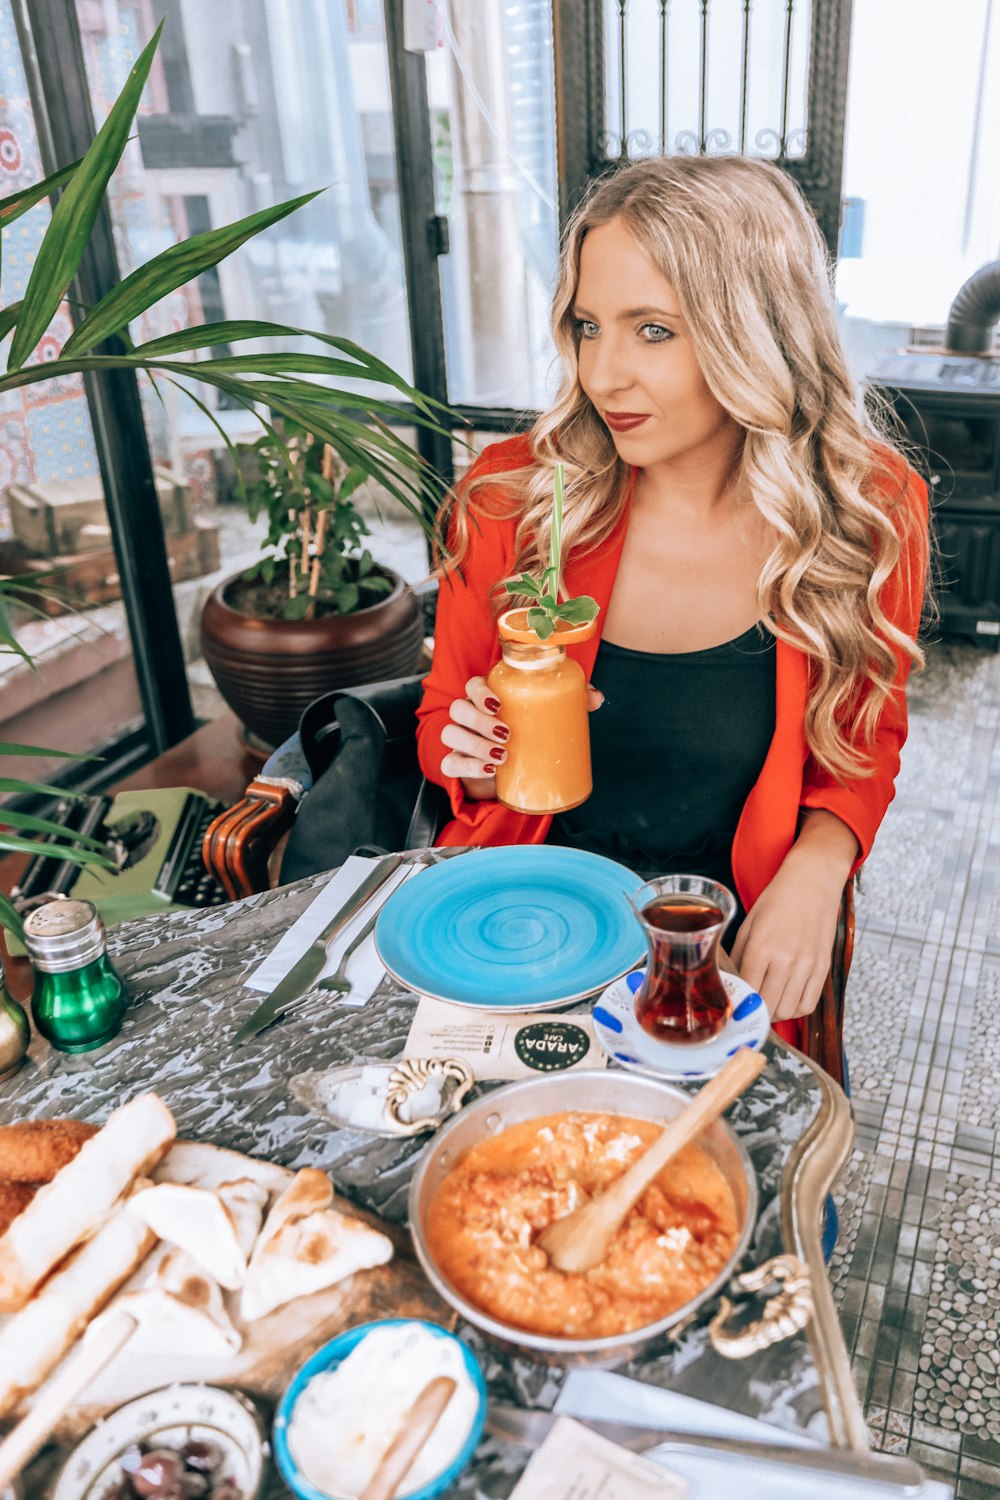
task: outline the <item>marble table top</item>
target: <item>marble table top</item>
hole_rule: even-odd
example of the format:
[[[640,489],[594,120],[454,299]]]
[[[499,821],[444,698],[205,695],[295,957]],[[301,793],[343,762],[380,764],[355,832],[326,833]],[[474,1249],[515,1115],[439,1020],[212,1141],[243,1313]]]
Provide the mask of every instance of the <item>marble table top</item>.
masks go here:
[[[343,1195],[393,1221],[404,1222],[410,1172],[426,1138],[386,1139],[334,1127],[310,1114],[288,1089],[294,1074],[359,1060],[396,1060],[401,1055],[417,999],[386,978],[364,1008],[347,1007],[320,996],[237,1050],[232,1037],[262,997],[241,984],[329,877],[317,877],[230,905],[124,923],[111,930],[109,949],[130,991],[131,1005],[120,1035],[96,1052],[73,1056],[57,1053],[35,1035],[26,1066],[0,1088],[0,1121],[60,1114],[101,1122],[114,1106],[142,1090],[155,1090],[174,1113],[180,1134],[299,1168],[310,1164],[328,1172]],[[741,1363],[722,1359],[712,1349],[705,1329],[715,1305],[677,1337],[623,1367],[621,1373],[825,1439],[828,1433],[820,1380],[809,1342],[802,1332]],[[729,1115],[754,1162],[761,1208],[746,1262],[752,1266],[782,1252],[781,1195],[790,1156],[819,1108],[821,1092],[812,1069],[799,1055],[772,1040],[766,1048],[768,1067]],[[558,1396],[566,1372],[501,1350],[464,1324],[461,1330],[481,1361],[491,1393],[500,1399],[548,1409]],[[452,1495],[507,1497],[528,1455],[487,1438]],[[267,1495],[287,1494],[277,1477]]]

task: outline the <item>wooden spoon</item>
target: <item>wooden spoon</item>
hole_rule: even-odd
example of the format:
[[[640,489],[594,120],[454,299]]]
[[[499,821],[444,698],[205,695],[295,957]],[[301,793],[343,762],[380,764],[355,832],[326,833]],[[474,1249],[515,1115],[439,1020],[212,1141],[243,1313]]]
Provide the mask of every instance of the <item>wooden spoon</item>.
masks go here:
[[[636,1159],[623,1175],[581,1207],[551,1224],[536,1241],[548,1255],[551,1262],[564,1273],[585,1271],[605,1257],[613,1237],[632,1207],[669,1160],[714,1120],[757,1078],[766,1064],[761,1053],[742,1047],[713,1079],[709,1080],[681,1113],[668,1123],[658,1138]]]
[[[360,1500],[391,1500],[442,1415],[456,1388],[456,1381],[450,1377],[440,1376],[433,1379],[424,1387],[407,1412],[400,1431],[387,1450],[374,1474],[360,1496]]]

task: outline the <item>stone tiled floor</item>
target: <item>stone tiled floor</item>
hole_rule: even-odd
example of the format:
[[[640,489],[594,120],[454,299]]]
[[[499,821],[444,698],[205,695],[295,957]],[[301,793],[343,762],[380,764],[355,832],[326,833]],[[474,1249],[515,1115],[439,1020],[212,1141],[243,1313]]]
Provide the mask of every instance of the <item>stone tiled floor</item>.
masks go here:
[[[846,1037],[857,1129],[856,1144],[835,1192],[842,1234],[831,1265],[835,1293],[874,1443],[889,1451],[908,1452],[935,1475],[956,1485],[958,1500],[1000,1495],[1000,1163],[996,1129],[1000,1092],[1000,655],[941,643],[929,651],[927,670],[911,682],[911,728],[894,801],[866,869],[858,905],[858,939],[848,998]]]

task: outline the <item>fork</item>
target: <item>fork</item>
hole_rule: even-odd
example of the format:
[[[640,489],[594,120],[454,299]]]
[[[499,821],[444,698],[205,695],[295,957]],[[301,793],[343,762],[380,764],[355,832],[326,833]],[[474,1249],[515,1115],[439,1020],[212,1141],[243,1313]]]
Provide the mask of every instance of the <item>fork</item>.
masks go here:
[[[327,993],[349,994],[353,986],[346,976],[349,964],[354,954],[375,928],[383,906],[389,897],[403,882],[399,882],[386,896],[360,930],[345,948],[337,968],[333,974],[320,980],[316,988]],[[427,867],[469,852],[471,848],[464,846],[458,848],[443,850],[432,849],[415,857],[410,863],[415,867]]]

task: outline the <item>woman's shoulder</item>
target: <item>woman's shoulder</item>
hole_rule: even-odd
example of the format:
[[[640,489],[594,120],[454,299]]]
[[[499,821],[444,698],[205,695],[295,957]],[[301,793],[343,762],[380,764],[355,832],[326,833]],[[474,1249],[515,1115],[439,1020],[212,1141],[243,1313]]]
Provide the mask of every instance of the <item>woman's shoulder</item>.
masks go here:
[[[462,578],[481,569],[493,582],[508,571],[507,562],[514,555],[516,532],[523,510],[523,496],[517,484],[505,482],[507,478],[535,464],[529,435],[522,434],[489,444],[474,460],[466,472],[456,483],[445,513],[449,557],[444,560],[445,571],[456,571]]]
[[[482,450],[470,466],[464,482],[469,485],[507,473],[512,473],[532,466],[536,463],[529,433],[514,435],[488,445]]]
[[[523,492],[519,484],[506,482],[507,478],[534,466],[535,460],[529,435],[519,434],[488,445],[477,457],[456,487],[457,494],[479,526],[497,525],[506,530],[516,526],[523,510]]]

